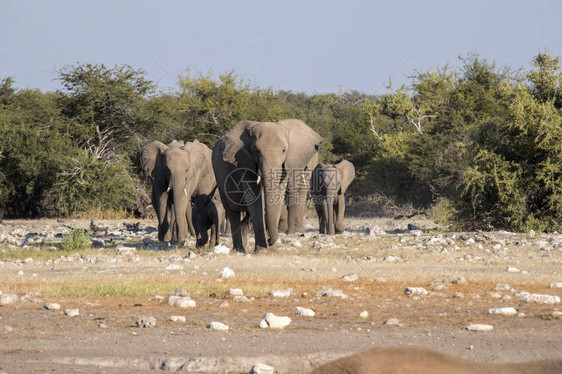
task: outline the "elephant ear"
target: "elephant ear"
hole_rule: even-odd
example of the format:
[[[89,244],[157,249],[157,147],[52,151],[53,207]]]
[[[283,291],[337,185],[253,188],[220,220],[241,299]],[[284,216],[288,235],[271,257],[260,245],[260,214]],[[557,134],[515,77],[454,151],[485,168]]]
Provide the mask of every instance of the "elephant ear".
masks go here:
[[[341,175],[342,181],[340,185],[341,186],[338,194],[345,192],[355,177],[355,170],[354,165],[350,162],[346,160],[343,160],[334,166],[341,171]]]
[[[169,147],[158,141],[154,141],[149,143],[142,148],[140,153],[141,163],[142,167],[151,179],[155,179],[159,180],[162,175],[163,171],[161,166],[162,158],[164,153]]]
[[[303,122],[295,119],[289,119],[277,122],[288,129],[288,146],[287,155],[285,163],[285,168],[290,169],[304,169],[307,165],[312,157],[316,154],[323,140],[323,138]]]
[[[201,143],[197,142],[198,143],[192,142],[187,142],[182,148],[188,153],[189,157],[189,168],[192,170],[197,170],[201,171],[205,160],[205,156],[201,147]]]
[[[251,155],[248,151],[247,147],[249,146],[250,138],[249,130],[258,122],[246,121],[240,121],[225,133],[225,134],[221,139],[224,147],[222,151],[223,160],[236,166],[238,166],[238,160],[242,155],[245,157],[251,159]]]

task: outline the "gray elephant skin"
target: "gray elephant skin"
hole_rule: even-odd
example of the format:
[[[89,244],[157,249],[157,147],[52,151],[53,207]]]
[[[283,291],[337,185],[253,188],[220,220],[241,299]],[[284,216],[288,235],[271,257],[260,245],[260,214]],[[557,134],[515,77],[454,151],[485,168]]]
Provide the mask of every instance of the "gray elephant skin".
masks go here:
[[[305,169],[312,158],[316,155],[323,138],[300,120],[291,119],[277,122],[263,122],[241,121],[223,134],[213,149],[212,160],[221,200],[225,209],[227,218],[231,226],[234,250],[245,252],[248,225],[241,226],[241,215],[244,211],[249,213],[255,236],[255,252],[273,246],[278,238],[278,228],[282,207],[285,203],[285,195],[294,201],[298,200],[298,188],[291,188],[289,183],[294,183],[294,172]]]
[[[345,193],[355,177],[355,169],[352,163],[346,160],[342,161],[334,165],[322,163],[318,164],[314,169],[312,173],[311,184],[311,197],[315,204],[315,208],[319,219],[319,233],[324,234],[332,235],[343,233],[345,226],[344,222],[345,206]]]
[[[174,243],[182,243],[190,232],[193,236],[195,232],[192,221],[191,201],[197,194],[209,194],[216,183],[212,169],[210,148],[196,140],[184,143],[175,141],[167,145],[155,140],[141,148],[141,160],[142,166],[149,176],[152,188],[151,200],[158,217],[158,237],[160,241],[170,241]]]
[[[210,248],[219,244],[219,234],[226,234],[226,225],[225,210],[220,200],[219,193],[214,193],[214,189],[210,195],[204,194],[197,195],[194,201],[192,209],[192,220],[194,225],[196,237],[196,247],[203,247],[208,243]]]

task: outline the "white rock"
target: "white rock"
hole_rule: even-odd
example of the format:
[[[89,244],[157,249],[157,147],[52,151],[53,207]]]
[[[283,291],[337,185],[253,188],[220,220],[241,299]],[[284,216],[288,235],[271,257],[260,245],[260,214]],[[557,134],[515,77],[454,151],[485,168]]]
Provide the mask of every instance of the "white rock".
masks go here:
[[[80,315],[79,314],[79,309],[65,309],[64,312],[65,315],[68,316],[72,317]]]
[[[407,295],[428,295],[428,291],[424,288],[420,287],[407,287],[402,291]]]
[[[170,319],[170,321],[175,322],[186,322],[186,317],[182,316],[171,316]]]
[[[536,294],[531,294],[523,297],[522,301],[526,303],[552,304],[556,304],[560,303],[560,297],[552,295]]]
[[[562,312],[560,311],[556,311],[558,310],[554,311],[551,313],[552,317],[557,318],[562,318]]]
[[[366,319],[367,317],[368,319],[369,313],[366,311],[364,311],[359,314],[360,318]]]
[[[13,304],[19,302],[20,298],[15,294],[11,293],[7,294],[2,294],[0,297],[0,306],[3,306]]]
[[[529,238],[535,238],[536,234],[537,233],[533,230],[530,230],[529,233]]]
[[[313,317],[315,316],[315,312],[311,309],[306,308],[297,306],[295,310],[295,314],[297,315],[309,317]]]
[[[248,303],[252,301],[252,300],[247,297],[242,295],[243,296],[234,296],[233,301],[235,302]]]
[[[195,308],[196,306],[196,302],[190,298],[188,297],[181,297],[175,301],[173,305],[180,308]]]
[[[48,310],[60,310],[61,307],[60,304],[55,303],[51,303],[49,302],[44,304],[44,308]]]
[[[511,288],[509,284],[497,284],[494,286],[494,290],[497,291],[503,291],[510,290]]]
[[[469,283],[464,277],[461,276],[459,277],[455,280],[454,279],[453,283],[458,284],[460,284],[465,285]]]
[[[183,266],[181,265],[175,264],[171,264],[166,267],[166,270],[172,270],[174,271],[179,270],[183,270]]]
[[[466,329],[470,331],[491,331],[493,330],[493,326],[492,325],[484,324],[471,324],[467,326]]]
[[[550,284],[550,288],[562,288],[562,282],[555,282],[557,283],[552,283]]]
[[[229,254],[230,252],[230,248],[224,245],[220,244],[213,248],[213,253],[218,254]]]
[[[209,329],[217,331],[227,331],[229,330],[229,326],[220,322],[211,322],[205,326]]]
[[[386,232],[378,226],[376,225],[370,225],[365,228],[365,234],[370,236],[374,236],[379,235],[379,236],[386,235]]]
[[[512,273],[517,273],[522,272],[519,269],[512,266],[507,266],[506,269],[507,272]]]
[[[390,319],[384,322],[383,325],[386,326],[401,326],[400,321],[396,318],[390,318]]]
[[[293,290],[291,289],[293,288],[287,288],[289,289],[278,290],[274,290],[269,292],[269,295],[274,297],[281,298],[286,298],[291,296]]]
[[[399,257],[395,256],[390,255],[392,256],[388,256],[384,258],[383,257],[383,261],[388,262],[395,262],[403,260]]]
[[[344,294],[343,291],[339,290],[334,290],[330,288],[325,288],[317,293],[317,296],[334,297],[339,297],[343,299],[347,299],[348,297],[348,295]]]
[[[140,317],[136,322],[136,323],[138,327],[147,328],[151,328],[156,326],[156,319],[153,317]]]
[[[267,313],[262,319],[259,324],[260,328],[265,328],[282,329],[289,325],[291,322],[291,318],[284,316],[276,316],[272,313]]]
[[[257,363],[255,364],[254,364],[249,373],[250,374],[274,374],[275,372],[275,368],[271,366],[261,363]]]
[[[340,278],[343,279],[341,280],[348,282],[354,282],[358,280],[359,278],[357,274],[355,273],[351,273],[346,275]]]
[[[229,278],[234,277],[235,274],[234,271],[227,267],[224,267],[220,272],[220,277],[223,278]]]
[[[243,296],[244,294],[242,289],[237,288],[235,289],[230,289],[226,292],[230,295],[233,296]]]
[[[495,308],[489,309],[489,314],[502,315],[517,315],[518,313],[516,309],[512,307],[503,307],[501,308]]]

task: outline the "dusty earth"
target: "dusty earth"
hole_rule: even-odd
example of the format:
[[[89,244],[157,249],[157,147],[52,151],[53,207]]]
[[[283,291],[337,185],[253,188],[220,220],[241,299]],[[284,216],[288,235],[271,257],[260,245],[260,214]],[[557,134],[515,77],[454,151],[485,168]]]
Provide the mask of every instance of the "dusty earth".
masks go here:
[[[278,373],[306,373],[327,361],[375,347],[424,347],[482,362],[510,362],[549,358],[562,360],[562,325],[558,305],[523,301],[528,292],[562,297],[562,288],[556,288],[562,280],[562,234],[515,234],[507,232],[448,233],[425,219],[350,219],[346,233],[332,238],[314,233],[316,223],[310,218],[305,236],[284,236],[275,250],[257,254],[217,254],[195,249],[192,241],[184,248],[172,248],[155,242],[155,221],[112,220],[95,222],[99,230],[91,235],[98,247],[73,253],[59,249],[62,238],[73,227],[89,228],[90,221],[3,221],[0,225],[0,294],[16,294],[20,300],[0,306],[0,373],[148,373],[160,370],[194,372],[247,373],[258,363],[273,366]],[[285,329],[259,328],[260,321],[267,312],[293,320]],[[185,309],[168,304],[168,297],[181,287],[197,304]],[[488,314],[491,308],[514,307],[518,314],[509,316]],[[493,325],[493,331],[467,331],[466,326],[477,323]],[[214,331],[206,327],[212,320],[229,325],[229,331]],[[138,318],[155,317],[155,327],[137,327]],[[405,287],[424,287],[428,295],[404,294]],[[315,310],[315,317],[294,315],[297,306]],[[269,292],[292,288],[289,298],[273,297]],[[240,288],[248,300],[238,301],[228,290]],[[226,266],[234,271],[234,277],[220,278],[220,272]],[[48,302],[60,304],[60,310],[47,310],[44,305]],[[66,316],[64,309],[79,309],[78,316]],[[171,322],[170,316],[185,316],[186,322]],[[394,317],[399,325],[385,324]],[[228,248],[229,238],[221,237]]]

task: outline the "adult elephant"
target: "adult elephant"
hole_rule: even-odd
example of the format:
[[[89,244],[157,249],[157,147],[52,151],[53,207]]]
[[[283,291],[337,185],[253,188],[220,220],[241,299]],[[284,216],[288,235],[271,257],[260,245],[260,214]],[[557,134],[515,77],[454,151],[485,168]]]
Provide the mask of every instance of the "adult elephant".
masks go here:
[[[320,163],[313,169],[311,181],[312,187],[312,195],[319,220],[319,233],[331,235],[342,233],[345,228],[344,222],[345,204],[345,192],[355,177],[355,169],[352,163],[346,160],[343,160],[335,165]]]
[[[160,241],[170,241],[174,243],[181,243],[187,236],[189,231],[193,236],[195,232],[192,221],[191,206],[191,199],[199,194],[208,194],[213,188],[215,181],[211,161],[212,152],[208,146],[196,141],[184,143],[175,141],[167,145],[158,141],[154,141],[144,146],[141,151],[141,158],[142,166],[149,176],[152,187],[152,203],[158,216],[158,237]]]
[[[255,252],[273,245],[278,240],[278,227],[282,207],[284,203],[289,179],[294,170],[304,169],[317,152],[323,138],[300,120],[290,119],[274,123],[245,121],[238,122],[220,138],[213,149],[212,160],[218,187],[228,221],[230,222],[234,249],[245,253],[247,228],[241,226],[241,212],[248,212],[253,225],[255,236]],[[296,193],[293,189],[288,193]]]

